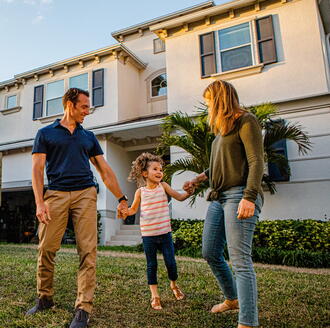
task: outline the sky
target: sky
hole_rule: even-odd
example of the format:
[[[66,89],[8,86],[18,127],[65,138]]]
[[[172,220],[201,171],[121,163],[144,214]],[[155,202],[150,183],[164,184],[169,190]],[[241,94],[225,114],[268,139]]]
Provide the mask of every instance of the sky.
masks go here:
[[[0,0],[0,81],[11,79],[17,74],[36,68],[117,43],[111,36],[112,32],[182,9],[204,2],[203,0],[166,0],[162,1],[148,0]],[[229,2],[226,0],[215,0],[215,4]]]

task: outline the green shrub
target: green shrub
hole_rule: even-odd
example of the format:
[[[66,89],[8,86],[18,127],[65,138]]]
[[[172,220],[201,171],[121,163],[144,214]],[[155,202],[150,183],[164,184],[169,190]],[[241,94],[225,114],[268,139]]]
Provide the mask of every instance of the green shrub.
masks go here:
[[[283,250],[307,250],[317,252],[317,251],[326,252],[330,251],[330,222],[312,220],[311,218],[307,220],[284,220],[260,221],[256,226],[254,238],[254,247],[268,247]]]
[[[253,243],[253,257],[254,261],[263,263],[305,267],[330,267],[330,257],[330,222],[310,220],[283,220],[261,221],[257,223]],[[186,256],[197,257],[201,256],[203,221],[199,220],[172,220],[173,236],[177,254]],[[227,250],[225,248],[225,257],[228,258]]]
[[[288,251],[271,248],[264,248],[254,247],[252,257],[253,257],[253,261],[262,263],[283,265],[299,267],[320,268],[326,268],[330,267],[330,253],[313,252],[306,250],[288,250]]]

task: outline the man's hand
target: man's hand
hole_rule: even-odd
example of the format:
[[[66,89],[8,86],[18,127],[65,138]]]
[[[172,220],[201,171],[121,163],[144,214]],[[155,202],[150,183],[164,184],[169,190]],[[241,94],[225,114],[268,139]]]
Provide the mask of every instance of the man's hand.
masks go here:
[[[48,224],[51,219],[48,206],[47,204],[43,202],[43,203],[37,205],[36,210],[36,216],[38,219],[40,223]]]
[[[245,199],[242,199],[239,204],[237,212],[238,215],[237,216],[238,219],[246,219],[253,216],[254,214],[255,208],[255,204],[252,202]]]
[[[124,201],[124,200],[120,202],[117,207],[117,218],[120,219],[120,218],[125,219],[127,217],[128,213],[128,206],[127,201]]]

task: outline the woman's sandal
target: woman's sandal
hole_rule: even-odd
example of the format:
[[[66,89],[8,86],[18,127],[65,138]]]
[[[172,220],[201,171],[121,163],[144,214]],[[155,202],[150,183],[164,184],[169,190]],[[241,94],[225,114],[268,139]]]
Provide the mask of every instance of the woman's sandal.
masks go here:
[[[178,286],[171,288],[176,299],[177,300],[181,300],[185,298],[185,297],[184,293],[180,290]]]
[[[235,310],[239,309],[239,306],[237,298],[236,300],[226,300],[222,303],[214,305],[211,310],[212,313],[220,313],[225,312],[231,310]]]
[[[160,297],[152,297],[151,300],[151,307],[155,310],[162,310],[162,307],[160,301]]]

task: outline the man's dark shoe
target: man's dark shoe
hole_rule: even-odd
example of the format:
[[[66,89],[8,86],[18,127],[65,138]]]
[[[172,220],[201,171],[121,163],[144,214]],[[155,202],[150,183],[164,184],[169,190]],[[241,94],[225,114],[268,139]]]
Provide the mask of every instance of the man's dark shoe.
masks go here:
[[[52,308],[54,305],[54,303],[52,299],[42,298],[37,298],[36,301],[36,305],[27,311],[25,315],[32,315],[38,312],[39,312]]]
[[[89,313],[81,309],[77,309],[75,315],[74,319],[73,319],[69,328],[83,328],[87,327],[89,320]]]

